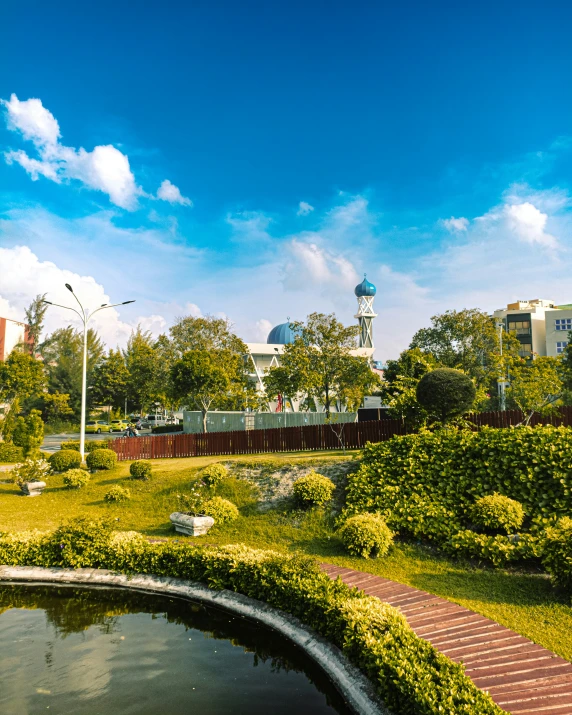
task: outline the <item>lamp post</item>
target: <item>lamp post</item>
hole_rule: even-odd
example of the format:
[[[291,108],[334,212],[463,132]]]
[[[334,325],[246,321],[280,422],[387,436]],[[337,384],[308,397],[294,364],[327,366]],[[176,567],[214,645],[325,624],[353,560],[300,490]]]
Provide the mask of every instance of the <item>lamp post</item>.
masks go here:
[[[129,304],[136,301],[130,300],[115,304],[104,304],[90,313],[83,306],[74,292],[70,284],[66,283],[65,286],[72,294],[80,307],[81,312],[72,307],[57,304],[47,300],[42,301],[46,304],[70,310],[76,313],[81,319],[83,326],[83,349],[82,382],[81,415],[80,438],[80,450],[82,461],[84,461],[85,455],[85,433],[86,411],[86,397],[87,387],[86,383],[87,361],[87,343],[88,323],[94,314],[104,309]]]
[[[506,387],[505,378],[505,372],[503,362],[502,360],[503,350],[502,340],[503,336],[503,321],[499,320],[497,324],[499,331],[499,344],[500,348],[501,368],[502,374],[500,380],[498,381],[499,395],[500,410],[505,412],[506,408],[505,385]]]

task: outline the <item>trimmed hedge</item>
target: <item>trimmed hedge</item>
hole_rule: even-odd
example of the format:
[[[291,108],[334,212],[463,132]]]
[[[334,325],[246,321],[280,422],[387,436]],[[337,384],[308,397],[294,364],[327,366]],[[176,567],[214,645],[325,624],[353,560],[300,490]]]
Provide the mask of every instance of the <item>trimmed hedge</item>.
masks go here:
[[[114,502],[119,503],[130,499],[131,495],[130,490],[120,485],[114,485],[106,492],[104,496],[104,500],[108,502]]]
[[[64,472],[70,469],[75,469],[80,467],[82,461],[80,453],[73,450],[60,450],[55,452],[49,457],[48,461],[55,472]]]
[[[152,466],[151,461],[147,460],[137,460],[132,462],[130,466],[130,474],[133,479],[147,480],[152,477]]]
[[[293,485],[293,492],[296,501],[300,507],[322,506],[331,500],[335,489],[335,484],[328,478],[314,471],[296,480]]]
[[[84,469],[70,469],[64,474],[63,481],[64,485],[69,488],[80,488],[86,485],[90,480],[90,476],[88,472]]]
[[[9,443],[2,442],[0,445],[0,463],[15,463],[23,461],[24,457],[22,447],[17,446]]]
[[[82,518],[49,533],[0,534],[0,563],[11,565],[32,565],[48,567],[103,568],[130,573],[144,573],[200,581],[215,589],[229,589],[266,602],[295,616],[341,648],[348,658],[366,673],[389,708],[397,715],[434,715],[448,713],[459,715],[503,715],[503,711],[465,675],[463,666],[453,662],[415,634],[397,609],[329,577],[320,571],[318,563],[311,558],[250,549],[244,546],[203,548],[180,542],[148,543],[138,534],[123,534],[120,538],[103,522]]]
[[[91,469],[111,469],[115,467],[117,462],[117,455],[113,450],[107,449],[97,449],[89,453],[86,458],[86,464]]]
[[[228,477],[228,470],[226,466],[221,463],[212,463],[203,469],[200,474],[202,480],[208,487],[214,487],[226,478]]]
[[[393,542],[393,535],[383,519],[379,515],[366,513],[351,517],[345,522],[339,531],[339,535],[349,553],[355,556],[361,556],[368,559],[372,552],[377,556],[385,556]]]
[[[235,520],[239,515],[239,511],[235,504],[230,501],[220,497],[215,496],[205,501],[201,508],[202,513],[213,518],[216,524],[226,523]]]
[[[91,452],[98,449],[107,449],[113,440],[95,440],[85,441],[84,448],[87,453]],[[80,448],[80,440],[68,440],[70,441],[60,443],[60,450],[74,450],[79,452]]]
[[[495,492],[494,494],[479,498],[475,503],[470,510],[470,516],[477,527],[495,532],[504,532],[508,534],[513,533],[521,527],[524,519],[524,511],[522,505],[517,501],[502,495]]]

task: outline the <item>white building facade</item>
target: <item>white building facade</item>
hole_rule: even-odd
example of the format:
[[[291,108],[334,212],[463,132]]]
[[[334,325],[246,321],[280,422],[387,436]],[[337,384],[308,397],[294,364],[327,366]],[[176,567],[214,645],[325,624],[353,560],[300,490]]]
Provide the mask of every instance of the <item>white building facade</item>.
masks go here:
[[[494,317],[497,321],[501,321],[505,330],[515,336],[521,344],[521,349],[519,354],[523,357],[542,356],[550,356],[555,357],[563,353],[569,341],[568,335],[572,328],[572,304],[558,305],[553,301],[544,299],[532,299],[508,304],[506,309],[494,311]]]

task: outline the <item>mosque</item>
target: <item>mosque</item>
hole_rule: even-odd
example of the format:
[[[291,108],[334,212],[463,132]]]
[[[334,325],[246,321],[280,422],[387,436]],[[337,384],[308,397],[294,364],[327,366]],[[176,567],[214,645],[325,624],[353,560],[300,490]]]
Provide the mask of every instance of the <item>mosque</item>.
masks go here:
[[[268,335],[266,343],[248,343],[248,360],[250,367],[250,378],[257,384],[259,391],[264,391],[263,377],[269,369],[280,365],[280,357],[284,350],[284,346],[294,342],[296,335],[289,321],[273,327]],[[372,366],[377,371],[377,365],[373,360],[374,349],[373,330],[373,320],[376,316],[373,305],[376,288],[364,275],[363,281],[356,286],[354,292],[357,299],[358,307],[355,317],[358,321],[360,329],[358,347],[350,352],[354,355],[368,358]]]

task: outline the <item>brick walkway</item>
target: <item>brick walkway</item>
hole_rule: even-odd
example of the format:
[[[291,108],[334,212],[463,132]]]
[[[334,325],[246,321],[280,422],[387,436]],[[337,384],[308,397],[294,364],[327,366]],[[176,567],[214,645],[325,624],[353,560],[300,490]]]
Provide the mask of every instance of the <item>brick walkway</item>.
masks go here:
[[[375,596],[397,608],[401,611],[417,635],[430,642],[438,650],[453,660],[465,664],[467,674],[479,688],[488,691],[496,703],[506,711],[520,715],[572,715],[572,664],[540,646],[493,621],[451,602],[419,590],[378,576],[324,563],[322,569],[333,579],[339,576],[346,584],[357,587],[369,595]]]

